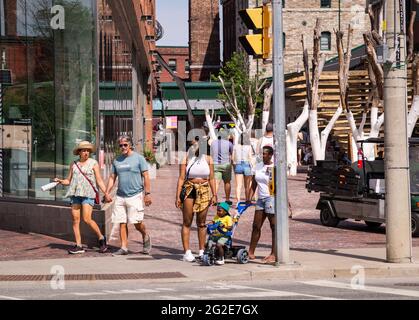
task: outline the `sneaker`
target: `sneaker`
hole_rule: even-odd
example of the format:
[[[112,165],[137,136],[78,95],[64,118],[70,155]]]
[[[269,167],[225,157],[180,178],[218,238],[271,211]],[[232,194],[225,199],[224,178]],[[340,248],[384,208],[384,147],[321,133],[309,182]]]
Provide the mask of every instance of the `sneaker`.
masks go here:
[[[120,248],[120,249],[112,254],[114,256],[128,255],[128,250],[127,250]]]
[[[105,253],[107,250],[108,249],[107,244],[106,237],[103,237],[105,238],[99,240],[99,248],[100,248],[99,252],[101,253]]]
[[[74,247],[69,250],[68,251],[69,254],[80,254],[85,253],[85,251],[82,246],[75,245]]]
[[[204,254],[204,250],[199,250],[199,252],[198,259],[201,260],[203,259]]]
[[[195,262],[195,260],[196,260],[191,251],[192,250],[188,250],[184,255],[182,260],[188,262]]]
[[[223,258],[219,259],[218,258],[215,262],[216,265],[224,265],[225,263]]]
[[[151,238],[150,235],[146,235],[144,239],[143,249],[143,253],[145,254],[149,254],[151,250],[152,246],[151,242]]]

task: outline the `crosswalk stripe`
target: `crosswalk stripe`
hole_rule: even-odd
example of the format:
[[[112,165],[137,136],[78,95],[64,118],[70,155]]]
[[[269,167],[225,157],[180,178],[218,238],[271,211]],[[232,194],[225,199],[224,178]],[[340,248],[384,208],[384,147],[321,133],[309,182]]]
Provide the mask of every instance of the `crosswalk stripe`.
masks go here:
[[[232,285],[235,289],[239,289],[252,290],[252,291],[257,290],[267,292],[265,291],[274,292],[278,292],[277,290],[267,289],[254,287],[238,285]],[[342,300],[338,298],[336,298],[325,296],[320,296],[302,293],[298,293],[294,292],[297,295],[314,298],[321,300]],[[289,292],[292,293],[294,293],[293,292]]]
[[[335,299],[327,297],[310,295],[306,294],[289,291],[280,291],[271,290],[267,291],[245,292],[231,292],[227,294],[223,293],[211,293],[199,295],[199,294],[194,295],[186,294],[188,295],[172,296],[161,296],[165,299],[172,300],[170,299],[183,300],[202,300],[232,298],[261,298],[284,297],[290,297],[301,296],[315,298],[323,300],[323,299],[330,300],[335,300]],[[265,290],[263,289],[256,289],[259,290]]]
[[[419,291],[407,290],[390,288],[384,287],[370,286],[358,287],[354,287],[350,284],[342,283],[338,282],[321,280],[315,281],[299,282],[307,285],[318,286],[341,289],[358,290],[372,292],[385,294],[389,294],[405,296],[414,297],[419,297]]]
[[[132,293],[137,294],[154,293],[158,293],[159,291],[158,290],[148,289],[134,289],[128,290],[130,289],[126,289],[124,290],[116,290],[118,291],[110,290],[105,290],[98,292],[75,293],[71,293],[74,295],[81,296],[86,296],[105,295],[119,295]]]
[[[7,296],[0,296],[0,299],[10,300],[14,300],[18,301],[19,300],[23,300],[23,299]]]

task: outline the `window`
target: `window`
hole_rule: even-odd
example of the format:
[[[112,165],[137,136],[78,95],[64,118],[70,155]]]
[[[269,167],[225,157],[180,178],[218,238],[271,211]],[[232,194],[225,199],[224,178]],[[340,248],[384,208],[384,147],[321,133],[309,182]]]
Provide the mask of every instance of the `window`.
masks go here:
[[[169,59],[169,63],[168,64],[171,70],[175,72],[176,72],[177,68],[177,63],[176,59]]]
[[[185,72],[188,73],[190,68],[189,61],[187,58],[185,61]]]
[[[283,31],[283,49],[285,49],[286,45],[286,35]]]
[[[285,0],[283,0],[282,3],[282,8],[285,8]]]
[[[331,50],[331,33],[329,32],[323,32],[321,33],[320,44],[320,50],[323,51],[327,51]]]
[[[320,7],[323,8],[331,8],[331,0],[321,0],[320,3]]]

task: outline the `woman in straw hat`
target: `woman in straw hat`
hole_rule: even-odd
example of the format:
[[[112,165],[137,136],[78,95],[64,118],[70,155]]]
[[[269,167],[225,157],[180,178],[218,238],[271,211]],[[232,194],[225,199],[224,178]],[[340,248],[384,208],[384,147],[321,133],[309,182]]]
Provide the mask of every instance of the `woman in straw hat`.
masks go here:
[[[90,158],[90,154],[95,152],[95,146],[87,141],[82,141],[77,145],[73,151],[74,156],[79,156],[79,160],[73,162],[70,166],[68,177],[63,180],[57,178],[54,180],[64,186],[70,186],[65,197],[70,197],[71,201],[73,222],[73,229],[75,236],[76,244],[73,248],[69,250],[69,254],[79,254],[85,252],[82,246],[80,230],[80,221],[82,211],[83,221],[95,232],[98,237],[99,241],[100,252],[104,253],[107,249],[106,238],[101,232],[96,222],[92,218],[93,207],[98,190],[97,185],[101,189],[103,193],[106,193],[106,187],[101,176],[98,163],[96,160]]]

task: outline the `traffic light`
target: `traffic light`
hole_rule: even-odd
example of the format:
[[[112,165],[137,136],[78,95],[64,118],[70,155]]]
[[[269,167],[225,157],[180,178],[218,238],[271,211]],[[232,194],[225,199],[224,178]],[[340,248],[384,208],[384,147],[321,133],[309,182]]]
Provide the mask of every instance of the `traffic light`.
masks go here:
[[[244,35],[239,37],[239,40],[248,54],[257,58],[261,58],[265,59],[269,58],[271,50],[271,38],[270,34],[271,24],[271,11],[269,5],[264,5],[259,7],[240,10],[239,14],[248,29],[253,30],[253,34]]]

